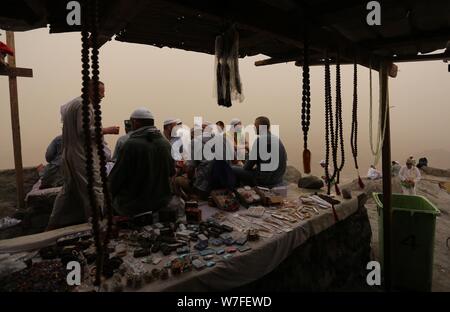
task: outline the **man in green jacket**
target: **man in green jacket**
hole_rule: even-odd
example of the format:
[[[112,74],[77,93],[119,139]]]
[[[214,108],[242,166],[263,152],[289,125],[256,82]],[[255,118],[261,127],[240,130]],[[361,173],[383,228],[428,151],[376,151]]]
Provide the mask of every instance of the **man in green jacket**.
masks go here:
[[[171,148],[170,143],[166,140],[158,129],[154,125],[154,118],[150,111],[146,108],[139,108],[134,111],[131,116],[131,120],[133,132],[125,143],[110,174],[111,191],[115,213],[119,215],[132,217],[138,214],[151,211],[155,212],[164,207],[169,203],[171,196],[170,178],[175,174],[174,162],[171,156]]]

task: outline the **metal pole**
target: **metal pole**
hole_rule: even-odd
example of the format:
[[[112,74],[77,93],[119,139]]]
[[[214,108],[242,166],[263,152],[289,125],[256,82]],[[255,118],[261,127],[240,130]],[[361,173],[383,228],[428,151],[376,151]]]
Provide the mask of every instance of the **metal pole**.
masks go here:
[[[389,63],[383,61],[380,73],[380,87],[382,91],[381,100],[382,118],[386,120],[385,130],[382,151],[382,164],[383,186],[383,248],[383,258],[384,286],[386,291],[391,291],[392,285],[392,251],[391,247],[392,237],[391,229],[392,219],[392,209],[391,205],[392,193],[391,168],[391,151],[390,132],[389,107],[387,107],[388,95],[388,73]]]
[[[11,111],[11,119],[13,142],[14,158],[16,178],[17,202],[18,208],[21,209],[25,208],[25,204],[24,200],[25,196],[24,191],[23,166],[22,162],[21,143],[20,129],[19,112],[18,102],[17,79],[16,75],[10,75],[9,78],[10,107]],[[6,31],[6,38],[7,44],[15,53],[14,33],[10,31]],[[8,66],[15,69],[16,65],[15,56],[8,55]]]

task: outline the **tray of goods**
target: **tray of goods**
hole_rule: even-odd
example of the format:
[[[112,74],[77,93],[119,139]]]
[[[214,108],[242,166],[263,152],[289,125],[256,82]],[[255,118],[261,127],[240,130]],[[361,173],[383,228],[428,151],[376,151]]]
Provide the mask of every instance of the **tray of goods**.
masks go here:
[[[211,197],[219,209],[226,211],[235,211],[239,210],[240,204],[238,199],[234,193],[234,192],[227,190],[221,189],[223,190],[215,190],[211,191]]]
[[[261,198],[261,204],[265,206],[274,206],[281,205],[283,202],[283,197],[279,195],[278,195],[268,188],[260,187],[256,187],[255,190]]]
[[[261,197],[252,187],[248,186],[243,186],[245,187],[240,187],[236,189],[236,192],[240,201],[242,205],[248,208],[249,206],[253,205],[257,205],[261,203]]]

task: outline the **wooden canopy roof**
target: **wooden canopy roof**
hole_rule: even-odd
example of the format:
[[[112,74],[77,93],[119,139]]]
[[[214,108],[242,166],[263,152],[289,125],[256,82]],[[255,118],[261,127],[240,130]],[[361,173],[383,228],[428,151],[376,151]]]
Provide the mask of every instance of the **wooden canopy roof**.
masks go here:
[[[369,26],[365,20],[369,11],[366,6],[369,1],[353,0],[215,0],[100,0],[101,6],[100,29],[102,44],[114,37],[118,41],[181,49],[211,54],[214,54],[215,37],[232,25],[236,25],[240,35],[240,57],[264,54],[270,59],[256,62],[256,65],[265,65],[291,61],[301,63],[304,38],[304,28],[307,24],[312,65],[321,64],[327,49],[333,53],[339,51],[343,63],[352,62],[355,56],[359,64],[376,68],[379,60],[404,61],[427,59],[441,59],[450,58],[450,0],[380,0],[381,8],[381,26]],[[61,32],[78,31],[77,27],[67,25],[66,18],[68,12],[66,5],[68,1],[54,0],[7,0],[0,12],[0,28],[12,30],[28,30],[50,25],[50,32]],[[448,49],[443,53],[430,56],[420,55],[443,49]]]

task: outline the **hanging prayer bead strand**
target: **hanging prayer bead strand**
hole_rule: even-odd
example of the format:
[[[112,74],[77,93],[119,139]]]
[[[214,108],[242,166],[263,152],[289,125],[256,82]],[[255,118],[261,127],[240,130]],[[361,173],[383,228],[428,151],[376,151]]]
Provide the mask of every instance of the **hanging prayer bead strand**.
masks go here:
[[[359,172],[359,168],[357,159],[358,153],[358,138],[357,140],[358,132],[358,101],[357,86],[358,82],[357,77],[357,64],[356,57],[354,61],[353,76],[353,98],[352,117],[351,136],[350,140],[351,144],[351,148],[355,166],[355,168],[357,171],[358,179],[358,183],[360,188],[364,188],[364,184],[360,176]]]
[[[305,31],[305,36],[303,54],[303,78],[302,101],[301,116],[301,120],[303,135],[304,144],[303,159],[304,172],[308,175],[311,171],[311,154],[308,148],[308,135],[310,123],[310,110],[311,106],[310,89],[310,80],[309,57],[309,52],[307,31]]]
[[[90,124],[91,113],[89,92],[90,84],[90,75],[89,71],[90,67],[89,60],[89,32],[88,13],[90,14],[90,1],[84,1],[83,6],[83,19],[81,35],[82,45],[82,112],[83,131],[85,143],[86,171],[87,185],[87,190],[91,208],[93,233],[95,242],[97,256],[96,261],[97,269],[94,283],[98,286],[101,281],[101,269],[103,257],[102,246],[100,238],[99,213],[99,209],[94,189],[94,158],[92,146],[92,136]]]
[[[102,190],[104,198],[104,206],[107,217],[107,227],[106,234],[104,238],[104,250],[106,251],[112,227],[112,203],[108,185],[108,181],[106,167],[106,162],[107,164],[104,148],[104,143],[102,129],[102,121],[100,101],[101,101],[99,91],[99,61],[98,54],[99,56],[98,45],[98,0],[93,0],[94,9],[92,13],[92,30],[91,34],[92,52],[91,58],[92,64],[92,78],[94,89],[93,103],[95,124],[95,138],[99,160],[100,170],[100,176],[102,183]]]

